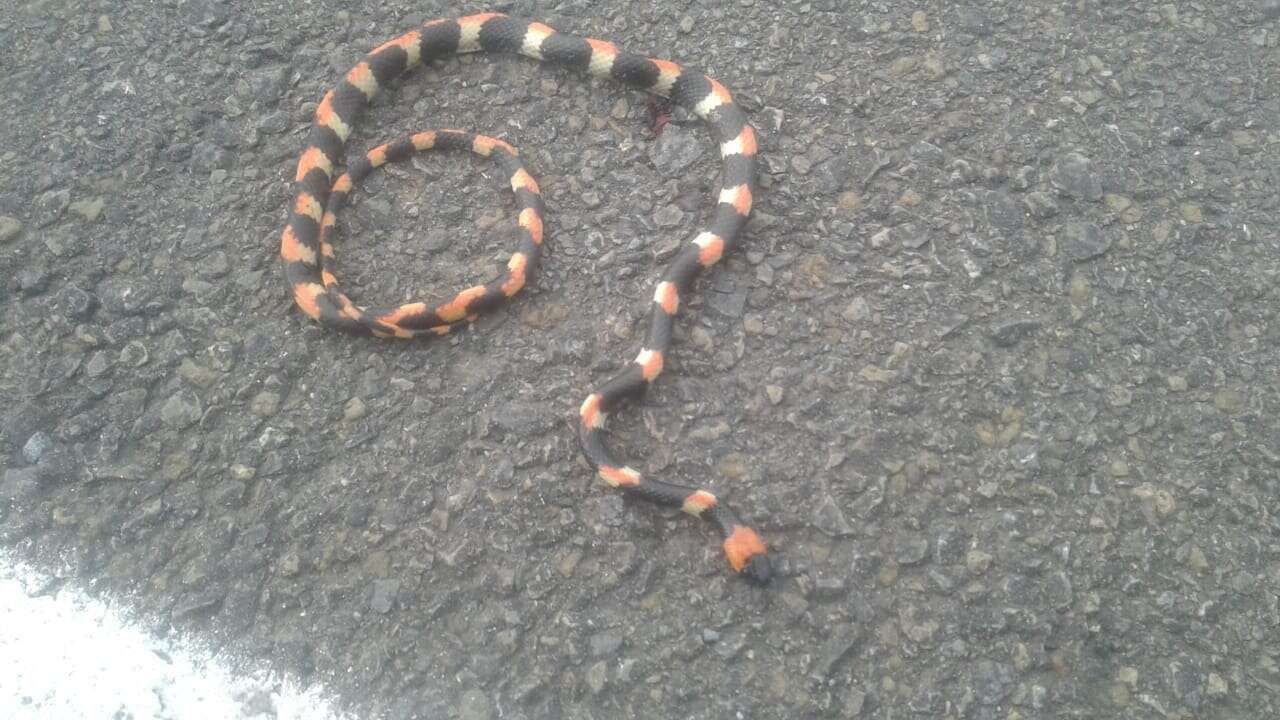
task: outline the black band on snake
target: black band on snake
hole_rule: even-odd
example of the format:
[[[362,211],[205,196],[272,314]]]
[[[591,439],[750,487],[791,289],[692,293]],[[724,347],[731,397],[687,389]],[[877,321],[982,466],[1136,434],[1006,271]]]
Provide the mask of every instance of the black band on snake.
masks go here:
[[[377,92],[412,67],[457,53],[482,52],[514,53],[573,68],[666,98],[704,119],[720,147],[722,159],[721,189],[710,227],[699,233],[679,251],[655,288],[650,329],[635,362],[587,397],[579,408],[578,433],[582,453],[604,482],[626,494],[712,520],[724,534],[723,549],[732,568],[755,582],[767,582],[772,572],[764,542],[723,503],[707,491],[644,477],[639,471],[616,459],[604,443],[605,418],[627,401],[637,399],[662,371],[680,301],[700,271],[718,262],[735,244],[750,213],[756,184],[756,136],[745,115],[719,81],[674,63],[624,52],[609,42],[563,34],[543,24],[490,13],[431,21],[374,49],[323,97],[315,113],[307,146],[297,165],[294,207],[282,235],[280,252],[296,304],[312,319],[345,331],[380,337],[410,338],[420,335],[441,335],[510,299],[522,289],[535,270],[543,237],[543,202],[536,182],[524,168],[514,147],[500,140],[457,130],[426,131],[377,147],[348,164],[345,172],[334,179],[353,125]],[[357,306],[341,291],[333,274],[325,266],[332,258],[336,215],[351,191],[372,169],[428,149],[466,149],[496,159],[507,171],[519,205],[520,244],[499,279],[462,290],[449,300],[376,308]]]

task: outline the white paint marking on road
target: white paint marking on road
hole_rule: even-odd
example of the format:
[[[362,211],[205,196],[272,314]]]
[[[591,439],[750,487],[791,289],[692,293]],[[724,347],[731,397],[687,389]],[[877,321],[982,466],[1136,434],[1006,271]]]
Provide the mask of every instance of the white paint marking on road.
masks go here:
[[[144,630],[119,609],[68,586],[49,592],[41,589],[57,586],[48,577],[0,553],[0,694],[0,717],[15,720],[53,720],[91,718],[145,718],[163,720],[206,718],[297,720],[351,720],[332,709],[319,688],[299,688],[295,682],[263,670],[246,671],[233,668],[229,660],[208,648],[178,637],[158,638]]]

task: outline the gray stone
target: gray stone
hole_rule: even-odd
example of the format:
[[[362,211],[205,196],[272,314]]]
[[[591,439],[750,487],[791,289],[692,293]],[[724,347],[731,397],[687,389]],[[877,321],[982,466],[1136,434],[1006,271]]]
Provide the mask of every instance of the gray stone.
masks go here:
[[[1020,191],[1027,191],[1038,181],[1038,171],[1034,166],[1024,165],[1015,170],[1011,175],[1009,179],[1010,188]]]
[[[1074,261],[1080,262],[1101,256],[1111,247],[1111,241],[1101,228],[1093,223],[1069,223],[1064,227],[1062,241],[1062,248],[1065,254]]]
[[[38,227],[45,227],[56,222],[63,212],[70,204],[70,190],[62,190],[45,192],[36,198],[32,209],[35,222]]]
[[[945,152],[939,147],[928,142],[920,141],[911,146],[909,153],[913,160],[922,164],[940,168],[945,162]]]
[[[745,646],[747,641],[747,636],[741,632],[730,631],[722,634],[717,633],[717,640],[711,646],[715,654],[721,658],[727,660],[740,653]]]
[[[899,239],[903,247],[908,249],[915,250],[920,248],[929,243],[931,238],[928,232],[920,230],[914,223],[909,223],[904,225],[894,233]]]
[[[287,88],[290,73],[288,65],[279,65],[274,67],[264,68],[253,72],[249,78],[250,91],[254,99],[265,106],[276,102]]]
[[[69,320],[74,320],[86,317],[94,307],[94,297],[83,290],[74,286],[66,286],[55,295],[49,308],[54,314]]]
[[[22,225],[20,221],[10,216],[0,216],[0,243],[7,243],[16,238],[22,229]]]
[[[605,631],[591,636],[589,643],[592,656],[598,657],[613,656],[621,647],[624,639],[619,635],[610,631]]]
[[[493,704],[483,692],[472,689],[463,694],[458,705],[458,717],[462,720],[492,720],[494,716]]]
[[[99,197],[78,200],[69,204],[69,209],[88,223],[96,222],[105,208],[105,202],[103,198]]]
[[[728,292],[722,292],[713,289],[706,294],[706,304],[709,309],[727,318],[739,318],[744,314],[748,293],[744,290],[736,290]]]
[[[42,482],[66,482],[87,481],[93,479],[100,466],[88,467],[77,454],[62,446],[56,445],[43,455],[36,468]],[[118,448],[122,433],[116,425],[107,425],[99,433],[100,453],[99,457],[109,461]],[[135,477],[145,476],[146,470],[139,468]]]
[[[94,353],[84,367],[87,377],[96,378],[104,376],[110,373],[112,369],[112,361],[109,355],[105,350]]]
[[[232,155],[225,149],[220,147],[214,143],[206,141],[202,141],[193,146],[191,157],[192,170],[200,174],[207,174],[216,169],[228,169],[233,163]]]
[[[201,276],[209,278],[218,278],[227,274],[230,269],[230,262],[225,252],[221,250],[217,250],[208,254],[197,267],[197,271]]]
[[[826,681],[832,674],[841,661],[851,653],[857,645],[861,636],[860,626],[846,623],[838,625],[830,629],[829,637],[815,656],[810,673],[812,677],[820,681]]]
[[[19,502],[31,497],[38,492],[40,484],[36,468],[11,469],[6,470],[0,483],[0,501]]]
[[[885,495],[885,482],[882,476],[875,484],[868,487],[853,503],[852,510],[854,515],[864,520],[869,519],[883,502]]]
[[[30,296],[38,295],[46,289],[50,276],[49,272],[42,266],[23,267],[18,271],[17,276],[19,290],[25,295]]]
[[[851,690],[846,698],[843,717],[856,717],[862,714],[866,699],[866,693],[856,688]]]
[[[654,214],[654,221],[657,226],[663,228],[672,228],[680,225],[683,221],[685,214],[680,208],[673,204],[667,204],[659,208]]]
[[[1175,147],[1185,146],[1189,141],[1191,136],[1189,131],[1185,128],[1180,126],[1173,126],[1161,132],[1160,136],[1166,144]]]
[[[830,494],[824,494],[817,502],[813,517],[814,526],[822,532],[833,537],[843,537],[853,534],[854,530],[836,501]]]
[[[131,315],[141,312],[152,299],[156,290],[154,286],[139,282],[133,282],[126,275],[118,278],[110,277],[102,282],[98,287],[98,295],[105,309],[120,315]]]
[[[936,528],[934,536],[934,562],[946,565],[962,562],[967,544],[967,534],[956,524],[946,524]]]
[[[843,577],[823,575],[814,579],[812,595],[814,600],[825,602],[834,601],[846,595],[848,591],[847,583]]]
[[[380,614],[385,614],[391,610],[400,587],[400,581],[396,579],[378,579],[373,582],[372,594],[370,604],[372,610]]]
[[[1021,229],[1024,223],[1023,208],[1007,193],[991,191],[985,194],[983,205],[988,222],[993,226],[1009,231]]]
[[[992,329],[990,336],[994,344],[1000,347],[1010,347],[1039,330],[1042,325],[1042,321],[1034,318],[1002,322]]]
[[[210,498],[214,506],[234,509],[242,505],[248,486],[242,481],[231,479],[220,483],[213,491]]]
[[[53,446],[53,439],[46,433],[42,431],[38,431],[30,436],[24,445],[22,450],[23,456],[28,462],[33,464],[39,462],[40,458]]]
[[[994,705],[1001,702],[1012,692],[1015,681],[1012,669],[1006,664],[984,659],[977,662],[973,670],[972,679],[972,686],[978,701],[985,705]]]
[[[200,616],[208,614],[220,604],[225,596],[225,593],[213,590],[193,594],[175,605],[171,613],[172,618],[176,620],[192,616]]]
[[[1042,192],[1031,192],[1026,195],[1023,200],[1023,205],[1029,215],[1038,219],[1045,219],[1055,216],[1059,211],[1059,207],[1050,194]]]
[[[1008,62],[1009,57],[1009,53],[1005,48],[997,47],[985,53],[979,53],[977,57],[979,63],[984,69],[991,70],[997,70]]]
[[[895,558],[901,565],[912,565],[920,562],[928,556],[929,543],[927,538],[917,535],[908,535],[895,538],[894,548]]]
[[[281,400],[279,393],[268,391],[264,391],[257,394],[250,403],[250,410],[253,415],[262,418],[266,418],[275,415],[278,411],[280,406]]]
[[[343,419],[348,422],[354,422],[361,419],[367,415],[368,411],[367,406],[360,397],[352,397],[344,406],[343,415]]]
[[[170,427],[177,429],[185,428],[199,420],[202,415],[202,407],[199,398],[191,390],[180,390],[171,396],[163,405],[160,412],[161,420]]]
[[[993,22],[989,14],[982,11],[985,6],[980,6],[963,8],[958,13],[958,25],[960,29],[975,36],[984,37],[991,35]]]
[[[554,414],[547,412],[547,408],[540,403],[518,402],[508,402],[499,407],[492,417],[493,425],[504,432],[521,437],[526,437],[544,432],[551,428],[558,419]]]
[[[616,494],[609,494],[604,496],[592,499],[584,505],[583,511],[585,517],[606,527],[621,527],[625,518],[626,509],[621,497]]]
[[[288,129],[289,119],[287,113],[280,111],[275,111],[264,116],[258,121],[257,126],[258,130],[264,133],[273,134],[279,134],[284,132]]]
[[[1169,670],[1174,691],[1186,706],[1194,710],[1198,709],[1203,701],[1202,692],[1203,680],[1200,671],[1186,659],[1170,663]]]
[[[1045,587],[1048,598],[1055,609],[1064,610],[1070,607],[1074,599],[1073,588],[1069,575],[1063,571],[1058,571],[1049,575]]]
[[[730,434],[732,430],[724,420],[716,419],[700,423],[689,431],[689,438],[701,442],[706,442],[718,440]]]
[[[650,158],[657,170],[666,177],[680,177],[684,175],[687,168],[699,159],[703,151],[703,142],[692,132],[677,125],[668,124],[653,145],[650,152]]]
[[[426,237],[423,242],[423,246],[426,251],[430,253],[438,253],[448,248],[453,242],[455,233],[440,229],[431,229],[426,233]]]
[[[843,155],[838,155],[821,163],[814,172],[819,192],[827,195],[831,195],[839,192],[846,187],[853,169],[852,159]]]
[[[1062,194],[1078,199],[1093,201],[1100,200],[1103,194],[1101,182],[1094,172],[1090,159],[1078,153],[1072,152],[1063,156],[1056,161],[1050,171],[1050,183]]]
[[[861,296],[855,296],[841,314],[848,322],[860,322],[870,317],[871,311],[867,301]]]
[[[598,694],[606,687],[608,680],[608,667],[605,661],[602,660],[593,664],[587,671],[585,675],[585,680],[592,694]]]

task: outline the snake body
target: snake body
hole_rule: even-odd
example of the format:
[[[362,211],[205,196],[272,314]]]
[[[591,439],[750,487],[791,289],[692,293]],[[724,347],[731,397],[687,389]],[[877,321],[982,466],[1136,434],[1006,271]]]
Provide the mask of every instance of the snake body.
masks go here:
[[[756,582],[768,582],[771,572],[766,546],[760,537],[711,492],[650,478],[616,458],[604,442],[605,419],[627,401],[636,399],[662,373],[679,304],[696,276],[734,248],[750,212],[756,187],[756,134],[727,89],[713,78],[677,64],[622,51],[609,41],[574,37],[541,23],[494,13],[429,21],[373,49],[320,101],[296,172],[294,206],[281,236],[280,253],[296,305],[310,318],[340,330],[379,337],[411,338],[420,335],[442,335],[508,300],[523,288],[535,270],[543,237],[544,206],[537,183],[521,163],[517,149],[503,141],[458,130],[425,131],[376,147],[348,163],[345,172],[335,177],[354,123],[377,93],[410,68],[455,54],[477,52],[514,53],[579,70],[669,99],[703,119],[719,144],[722,161],[721,186],[711,224],[680,249],[655,287],[650,328],[635,362],[586,397],[578,410],[578,441],[584,456],[602,481],[624,493],[712,521],[723,532],[723,550],[733,570]],[[324,265],[332,259],[336,214],[360,180],[375,168],[432,149],[466,149],[495,159],[509,174],[511,187],[521,208],[518,219],[522,239],[500,277],[486,284],[469,287],[444,302],[416,302],[374,309],[356,305],[339,288],[336,278]]]

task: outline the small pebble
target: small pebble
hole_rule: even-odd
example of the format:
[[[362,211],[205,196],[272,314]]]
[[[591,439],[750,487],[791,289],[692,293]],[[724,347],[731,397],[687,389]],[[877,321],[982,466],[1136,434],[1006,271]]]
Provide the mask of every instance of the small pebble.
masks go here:
[[[196,422],[202,415],[202,408],[199,398],[192,392],[188,390],[181,390],[170,397],[163,405],[160,413],[162,421],[167,425],[177,429],[184,428]]]
[[[1081,262],[1101,256],[1110,249],[1112,242],[1108,236],[1098,225],[1091,223],[1068,223],[1063,230],[1062,247],[1067,256],[1074,261]]]
[[[654,167],[665,177],[680,177],[684,175],[688,167],[697,161],[704,151],[702,139],[695,133],[678,125],[668,124],[653,144],[649,155]]]
[[[1103,194],[1101,181],[1094,172],[1091,160],[1078,153],[1069,153],[1056,160],[1050,172],[1050,183],[1062,194],[1079,199],[1093,201],[1100,200]]]
[[[1034,318],[1020,319],[1003,322],[992,329],[991,336],[993,343],[1000,347],[1011,347],[1015,345],[1021,340],[1034,334],[1042,327],[1042,321]]]
[[[344,408],[344,420],[350,422],[358,420],[366,416],[367,412],[367,408],[362,399],[357,396],[348,401]]]
[[[95,353],[86,364],[85,368],[85,372],[88,377],[93,378],[101,377],[109,373],[112,368],[112,362],[107,356],[106,352],[100,351]]]
[[[51,448],[53,443],[52,438],[46,433],[42,431],[38,431],[29,437],[22,450],[23,456],[29,463],[34,464],[38,462],[47,450]]]
[[[900,537],[895,540],[894,547],[895,558],[900,565],[911,565],[921,562],[928,555],[929,545],[927,538],[920,536],[910,535],[904,537]]]
[[[1023,199],[1023,206],[1032,217],[1042,219],[1052,217],[1059,212],[1059,208],[1057,204],[1048,193],[1040,192],[1030,192]]]
[[[95,222],[100,217],[105,205],[104,200],[100,197],[96,197],[88,200],[80,200],[70,203],[69,208],[72,212],[80,216],[84,220],[89,223]]]
[[[592,636],[589,642],[592,655],[596,657],[603,657],[616,655],[623,643],[623,638],[619,634],[609,631],[605,631]]]
[[[681,209],[672,204],[661,206],[654,214],[654,221],[657,226],[664,228],[671,228],[680,225],[684,218],[685,214]]]
[[[772,405],[776,405],[780,404],[784,398],[784,389],[777,385],[766,385],[765,390],[768,398]]]
[[[370,606],[373,611],[382,614],[386,614],[392,609],[396,595],[400,587],[400,581],[395,579],[380,579],[374,581]]]
[[[1209,569],[1210,565],[1203,551],[1199,547],[1193,546],[1188,554],[1187,560],[1187,564],[1192,568],[1198,572],[1203,572]]]
[[[17,272],[18,289],[25,295],[31,296],[38,295],[46,289],[51,275],[42,267],[24,267]]]
[[[125,345],[125,347],[121,349],[118,360],[122,364],[132,367],[139,367],[147,363],[149,355],[145,345],[139,341],[135,340]]]
[[[993,560],[993,556],[981,550],[974,549],[967,552],[965,560],[966,566],[971,573],[977,575],[985,573],[990,567]]]
[[[1213,401],[1216,408],[1222,412],[1232,414],[1241,412],[1244,408],[1244,403],[1243,398],[1240,392],[1232,388],[1223,388],[1215,392]]]
[[[250,407],[251,414],[264,419],[273,415],[278,411],[281,400],[279,393],[264,391],[255,396],[251,402]]]
[[[22,226],[20,222],[15,218],[8,216],[0,216],[0,243],[6,243],[14,239],[21,232]]]
[[[77,287],[68,286],[57,292],[53,307],[51,308],[67,318],[73,319],[84,318],[93,308],[93,296]]]
[[[599,694],[604,688],[608,681],[608,666],[606,662],[602,660],[594,664],[587,670],[585,678],[587,684],[592,694]]]

